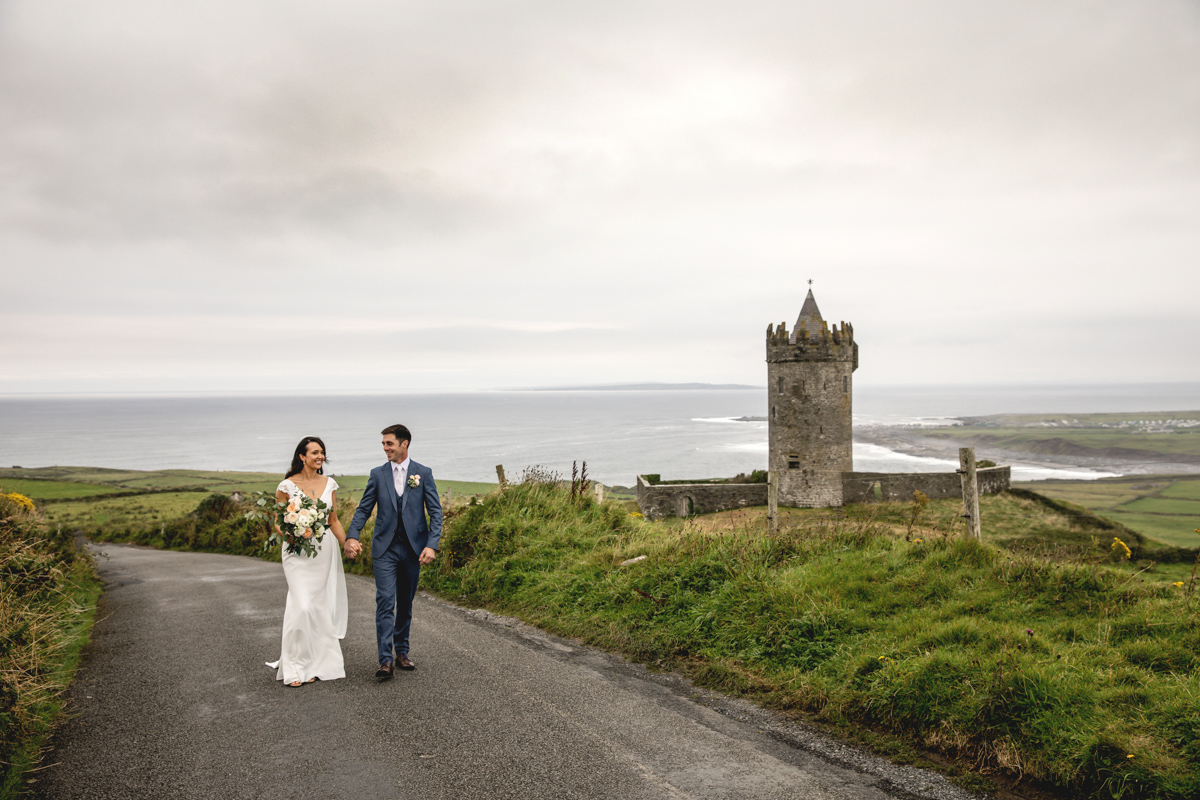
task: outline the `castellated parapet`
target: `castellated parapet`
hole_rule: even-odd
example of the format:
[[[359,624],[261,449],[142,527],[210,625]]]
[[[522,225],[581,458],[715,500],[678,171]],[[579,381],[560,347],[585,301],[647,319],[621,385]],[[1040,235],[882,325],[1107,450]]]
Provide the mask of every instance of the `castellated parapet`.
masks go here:
[[[842,473],[853,471],[852,440],[852,374],[858,366],[858,348],[850,323],[831,327],[823,320],[810,289],[792,333],[784,323],[768,326],[766,337],[766,359],[768,363],[769,437],[769,468],[778,481],[778,500],[781,505],[797,507],[839,506],[844,502]]]

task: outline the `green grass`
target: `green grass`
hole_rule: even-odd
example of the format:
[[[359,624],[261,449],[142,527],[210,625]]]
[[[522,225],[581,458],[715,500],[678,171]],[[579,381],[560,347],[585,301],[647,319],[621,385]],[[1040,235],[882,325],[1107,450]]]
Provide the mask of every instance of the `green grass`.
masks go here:
[[[896,509],[850,507],[840,519],[828,510],[787,515],[779,536],[768,537],[757,512],[726,514],[664,524],[643,522],[610,505],[571,508],[562,490],[542,485],[515,486],[455,515],[448,528],[438,568],[427,570],[427,587],[450,599],[495,610],[663,668],[678,669],[702,684],[837,725],[863,725],[982,768],[1046,782],[1083,797],[1191,798],[1200,793],[1200,604],[1182,589],[1099,563],[1114,554],[1105,548],[1072,562],[1049,561],[958,536],[931,516],[910,531]],[[992,505],[994,514],[1021,512],[1024,522],[1009,524],[1007,536],[1018,541],[1037,525],[1054,526],[1053,514],[1038,524],[1030,517],[1040,504],[1029,497],[1005,496]],[[1097,532],[1067,518],[1079,540]],[[621,562],[643,554],[647,560],[623,567]]]

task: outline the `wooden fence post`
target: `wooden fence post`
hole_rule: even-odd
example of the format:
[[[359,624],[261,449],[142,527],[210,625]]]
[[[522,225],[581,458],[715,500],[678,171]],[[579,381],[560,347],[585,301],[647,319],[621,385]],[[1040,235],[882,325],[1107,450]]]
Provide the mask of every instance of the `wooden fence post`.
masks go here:
[[[962,485],[963,515],[967,520],[969,533],[976,539],[981,539],[981,526],[975,452],[973,448],[959,448],[960,462],[960,473]]]
[[[777,534],[778,530],[778,490],[777,475],[776,471],[772,470],[768,472],[768,532],[772,535]]]
[[[506,481],[504,469],[502,465],[496,465],[496,471],[498,478],[500,486],[502,487],[506,485]]]

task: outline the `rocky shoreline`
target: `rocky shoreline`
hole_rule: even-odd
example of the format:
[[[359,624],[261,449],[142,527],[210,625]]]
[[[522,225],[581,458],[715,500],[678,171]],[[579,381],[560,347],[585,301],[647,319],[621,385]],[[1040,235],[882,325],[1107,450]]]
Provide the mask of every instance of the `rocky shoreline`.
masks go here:
[[[922,435],[922,427],[873,425],[855,427],[854,440],[876,445],[898,452],[914,456],[957,460],[959,447],[975,446],[977,458],[992,460],[999,464],[1026,465],[1062,469],[1084,469],[1128,475],[1200,473],[1200,464],[1151,459],[1125,459],[1109,456],[1086,456],[1062,454],[1051,455],[974,445],[952,439],[936,438]]]

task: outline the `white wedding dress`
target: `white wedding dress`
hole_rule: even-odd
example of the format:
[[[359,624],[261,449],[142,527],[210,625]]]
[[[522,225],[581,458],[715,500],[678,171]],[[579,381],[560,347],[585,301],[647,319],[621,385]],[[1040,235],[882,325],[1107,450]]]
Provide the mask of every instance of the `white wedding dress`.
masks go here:
[[[331,680],[345,677],[344,663],[339,640],[345,637],[348,614],[346,585],[339,542],[333,532],[327,530],[317,547],[317,556],[282,552],[282,564],[288,587],[283,623],[280,660],[266,664],[277,670],[276,679],[287,683],[306,682],[312,679]],[[285,479],[277,488],[291,496],[303,496],[303,491],[289,479]],[[332,507],[332,496],[338,485],[329,477],[320,499]]]

